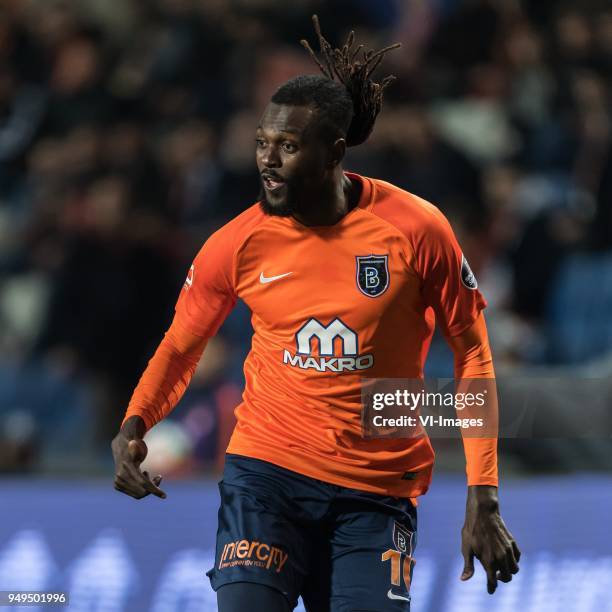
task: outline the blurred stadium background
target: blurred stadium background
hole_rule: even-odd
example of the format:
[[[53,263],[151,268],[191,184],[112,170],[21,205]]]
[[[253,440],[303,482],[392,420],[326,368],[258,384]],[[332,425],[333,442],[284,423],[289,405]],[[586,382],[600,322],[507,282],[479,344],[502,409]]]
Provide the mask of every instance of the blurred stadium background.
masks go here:
[[[274,88],[295,74],[316,72],[298,39],[313,40],[310,15],[317,11],[328,39],[338,44],[353,27],[360,41],[376,47],[400,41],[403,48],[387,57],[381,72],[397,74],[370,141],[350,152],[346,168],[393,182],[437,204],[451,221],[489,304],[487,314],[498,375],[556,378],[571,388],[573,378],[597,378],[602,383],[568,408],[560,397],[544,397],[549,414],[571,423],[590,418],[589,405],[602,405],[596,426],[609,433],[612,412],[612,343],[612,8],[609,2],[537,0],[68,0],[4,0],[0,5],[0,580],[0,590],[64,588],[72,594],[71,610],[215,610],[214,599],[203,573],[211,564],[216,518],[216,479],[242,387],[242,362],[250,342],[249,312],[239,305],[208,348],[191,387],[176,411],[148,435],[150,469],[164,474],[168,500],[134,501],[113,491],[109,443],[118,428],[132,390],[168,324],[191,259],[210,233],[257,199],[258,187],[253,140],[258,119]],[[463,517],[463,458],[456,441],[436,440],[437,475],[422,507],[413,596],[414,611],[487,610],[612,610],[612,536],[608,527],[612,501],[612,446],[603,439],[502,440],[502,511],[525,554],[520,575],[491,599],[485,592],[482,571],[472,583],[460,584],[459,532]],[[452,359],[442,340],[435,338],[428,365],[429,375],[452,376]]]

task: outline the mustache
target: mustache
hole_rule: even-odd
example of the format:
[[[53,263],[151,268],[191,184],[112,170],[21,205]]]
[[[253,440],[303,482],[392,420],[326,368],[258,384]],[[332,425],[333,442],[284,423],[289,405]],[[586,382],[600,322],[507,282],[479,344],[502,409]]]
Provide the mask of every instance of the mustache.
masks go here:
[[[286,182],[285,178],[273,171],[268,170],[264,170],[266,171],[261,172],[261,178],[263,179],[267,178],[284,182]]]

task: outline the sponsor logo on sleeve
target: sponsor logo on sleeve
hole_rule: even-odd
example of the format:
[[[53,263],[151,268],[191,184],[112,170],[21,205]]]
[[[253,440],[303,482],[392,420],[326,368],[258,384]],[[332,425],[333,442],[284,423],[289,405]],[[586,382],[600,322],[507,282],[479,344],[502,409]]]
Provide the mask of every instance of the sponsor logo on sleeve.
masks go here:
[[[194,277],[194,273],[195,269],[193,264],[192,264],[188,272],[188,274],[184,283],[183,288],[187,290],[192,286]]]
[[[464,255],[462,255],[461,274],[461,278],[463,285],[467,288],[471,290],[477,289],[478,285],[477,280],[474,274],[471,269],[467,260]]]

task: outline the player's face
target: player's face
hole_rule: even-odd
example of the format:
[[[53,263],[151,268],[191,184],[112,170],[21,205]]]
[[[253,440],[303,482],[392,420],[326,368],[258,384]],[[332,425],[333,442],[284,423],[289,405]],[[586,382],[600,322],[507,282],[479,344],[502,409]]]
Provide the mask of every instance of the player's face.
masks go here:
[[[264,210],[270,214],[287,216],[306,208],[326,178],[326,166],[327,150],[314,126],[314,110],[306,106],[292,106],[270,103],[264,113],[256,133],[256,159],[262,182],[260,197]]]

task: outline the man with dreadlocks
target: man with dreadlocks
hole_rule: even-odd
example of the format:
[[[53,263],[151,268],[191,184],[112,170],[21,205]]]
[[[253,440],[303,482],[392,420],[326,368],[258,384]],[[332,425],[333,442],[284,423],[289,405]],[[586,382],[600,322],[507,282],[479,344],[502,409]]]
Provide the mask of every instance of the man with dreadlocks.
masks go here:
[[[323,57],[321,61],[303,40],[324,76],[299,76],[283,84],[272,97],[256,130],[256,159],[262,182],[260,200],[211,236],[196,257],[177,303],[175,318],[139,382],[112,447],[116,464],[115,488],[138,499],[151,493],[164,498],[159,476],[152,478],[139,467],[147,452],[143,434],[171,411],[182,395],[205,348],[239,298],[251,308],[254,331],[251,351],[244,365],[246,384],[242,402],[236,411],[237,423],[227,451],[221,494],[215,566],[208,572],[221,612],[283,612],[293,609],[301,595],[309,612],[408,611],[416,529],[416,498],[429,487],[434,456],[427,435],[405,439],[363,439],[361,429],[361,378],[420,378],[436,320],[455,354],[457,378],[494,377],[482,308],[486,305],[446,219],[436,207],[388,183],[344,171],[341,164],[347,147],[361,144],[371,132],[391,76],[376,84],[370,76],[390,47],[374,53],[355,46],[352,32],[342,49],[331,49],[314,19]],[[465,525],[462,533],[463,581],[471,577],[476,556],[487,571],[489,593],[517,572],[520,552],[498,513],[496,438],[465,438],[468,490]]]

